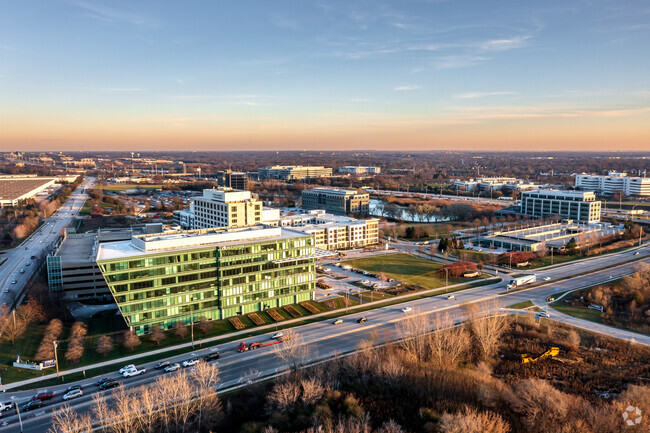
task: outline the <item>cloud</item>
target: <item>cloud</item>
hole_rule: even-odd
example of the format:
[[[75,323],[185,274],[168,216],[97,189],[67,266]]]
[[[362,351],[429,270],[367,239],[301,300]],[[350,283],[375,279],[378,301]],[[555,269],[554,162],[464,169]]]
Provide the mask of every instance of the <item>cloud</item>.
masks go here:
[[[75,1],[71,3],[86,11],[86,15],[94,19],[106,22],[117,22],[140,26],[151,27],[157,25],[155,21],[146,16],[134,13],[129,11],[116,9],[111,7],[100,4],[97,2]]]
[[[457,94],[451,96],[456,99],[472,99],[483,98],[493,96],[512,95],[516,92],[504,91],[498,91],[496,92],[472,92]]]
[[[522,47],[525,45],[527,40],[531,37],[526,35],[522,35],[513,38],[507,39],[493,39],[482,42],[479,44],[479,48],[486,51],[502,51],[514,49]]]
[[[482,56],[472,55],[452,55],[448,56],[440,57],[434,61],[435,67],[438,69],[446,69],[461,68],[465,67],[474,66],[484,62],[488,60],[488,58]]]
[[[421,89],[421,86],[417,85],[405,85],[403,86],[398,86],[393,89],[393,90],[398,91],[409,91]]]

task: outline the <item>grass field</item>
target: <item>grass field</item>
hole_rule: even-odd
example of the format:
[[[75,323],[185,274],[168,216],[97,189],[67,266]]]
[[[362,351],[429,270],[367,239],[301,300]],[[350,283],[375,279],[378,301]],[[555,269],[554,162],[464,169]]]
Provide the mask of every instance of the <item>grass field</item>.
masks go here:
[[[510,305],[505,308],[516,309],[526,309],[534,306],[533,302],[529,300],[527,301],[526,301]]]
[[[347,261],[344,263],[356,268],[363,269],[375,273],[380,273],[386,276],[408,284],[418,285],[427,288],[435,288],[445,286],[445,278],[437,274],[442,264],[414,257],[404,254],[391,254]],[[466,281],[466,279],[449,279],[449,285]]]
[[[565,304],[562,300],[555,302],[551,304],[553,308],[561,312],[578,318],[587,320],[592,321],[598,323],[602,323],[601,317],[602,313],[600,311],[579,306],[573,306]]]

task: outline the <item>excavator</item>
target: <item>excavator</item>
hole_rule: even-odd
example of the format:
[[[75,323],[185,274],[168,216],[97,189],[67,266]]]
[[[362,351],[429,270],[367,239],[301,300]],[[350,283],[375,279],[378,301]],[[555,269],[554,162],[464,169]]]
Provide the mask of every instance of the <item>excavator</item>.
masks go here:
[[[536,362],[537,361],[549,357],[554,357],[558,355],[560,350],[559,347],[551,347],[550,349],[538,356],[534,358],[528,353],[521,354],[521,362],[524,363]]]

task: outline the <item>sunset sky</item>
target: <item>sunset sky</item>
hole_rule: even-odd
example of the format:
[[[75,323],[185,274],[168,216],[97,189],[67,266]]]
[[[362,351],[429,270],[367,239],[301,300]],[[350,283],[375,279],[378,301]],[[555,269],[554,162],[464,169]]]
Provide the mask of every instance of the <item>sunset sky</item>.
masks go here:
[[[457,0],[345,1],[311,0],[281,1],[24,0],[4,2],[0,16],[0,150],[274,150],[287,149],[394,150],[650,150],[650,3],[646,0]]]

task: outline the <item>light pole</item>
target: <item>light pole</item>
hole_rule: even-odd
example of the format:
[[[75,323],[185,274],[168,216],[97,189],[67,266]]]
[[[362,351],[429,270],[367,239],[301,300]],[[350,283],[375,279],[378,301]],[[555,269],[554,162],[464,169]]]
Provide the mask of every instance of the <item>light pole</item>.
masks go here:
[[[57,379],[59,379],[60,378],[59,373],[58,358],[57,349],[58,345],[58,341],[54,339],[53,344],[54,348],[55,362],[57,373]]]
[[[21,416],[20,412],[19,405],[16,401],[14,404],[15,404],[16,409],[19,421],[20,427],[20,432],[23,433],[23,425]]]
[[[191,310],[191,334],[192,346],[194,349],[194,334],[193,330],[194,324],[193,316],[193,312]]]

